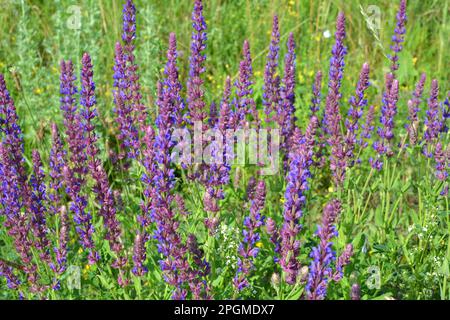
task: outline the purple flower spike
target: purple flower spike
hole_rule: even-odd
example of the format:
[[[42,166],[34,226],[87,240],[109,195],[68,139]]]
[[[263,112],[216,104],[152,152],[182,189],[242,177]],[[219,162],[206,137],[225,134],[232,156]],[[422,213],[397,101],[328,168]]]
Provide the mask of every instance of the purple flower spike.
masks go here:
[[[8,230],[8,234],[12,237],[16,251],[20,257],[24,267],[23,269],[27,276],[28,281],[32,284],[33,290],[38,290],[37,282],[38,278],[36,265],[33,262],[32,248],[33,242],[30,238],[30,228],[28,216],[22,213],[23,207],[23,200],[21,196],[20,183],[20,176],[18,175],[16,166],[13,160],[13,156],[3,142],[0,142],[0,197],[1,209],[0,213],[5,216],[4,227]]]
[[[21,284],[20,280],[16,277],[13,271],[13,268],[9,266],[4,262],[0,259],[0,277],[4,277],[6,279],[8,288],[13,290],[18,288]]]
[[[156,225],[154,237],[158,242],[158,251],[162,254],[163,258],[159,261],[165,281],[174,288],[172,299],[185,299],[187,295],[186,284],[193,285],[196,280],[191,277],[193,272],[186,257],[187,249],[183,243],[178,230],[179,223],[176,218],[176,213],[172,207],[174,197],[172,193],[174,187],[175,181],[174,171],[171,167],[171,149],[174,143],[172,140],[172,132],[175,122],[175,115],[178,109],[178,101],[174,97],[174,88],[168,84],[172,75],[166,73],[165,79],[158,84],[158,94],[157,105],[159,110],[156,122],[158,129],[153,148],[159,152],[155,152],[155,167],[153,175],[153,187],[154,197],[151,204],[152,214],[152,219]],[[197,1],[194,12],[201,14],[201,1]],[[169,45],[169,50],[168,57],[171,57],[170,51],[173,50],[173,46]]]
[[[279,82],[280,80],[278,75],[277,77],[277,71],[279,55],[279,46],[280,38],[278,16],[275,15],[273,18],[273,23],[271,41],[267,58],[264,74],[263,99],[264,111],[266,115],[266,121],[269,122],[275,119],[272,119],[273,116],[272,113],[278,110],[279,96]]]
[[[184,122],[183,116],[184,108],[184,102],[181,96],[182,85],[179,81],[179,74],[177,64],[177,48],[176,35],[172,32],[169,37],[169,48],[167,54],[167,62],[165,70],[166,80],[164,84],[165,87],[170,89],[169,91],[174,110],[173,111],[174,122],[177,126],[181,126]]]
[[[426,129],[424,135],[425,144],[423,152],[427,157],[432,158],[432,148],[438,138],[443,125],[440,116],[440,109],[438,99],[439,91],[438,80],[434,79],[431,84],[430,97],[428,100],[428,108],[426,112],[427,116],[425,120]]]
[[[395,77],[395,71],[397,71],[399,67],[399,59],[398,54],[402,51],[403,47],[402,42],[403,44],[406,31],[406,27],[405,26],[407,22],[406,7],[406,0],[401,0],[398,12],[396,17],[397,21],[396,27],[395,29],[395,33],[392,38],[392,42],[391,49],[394,54],[390,57],[391,63],[392,61],[391,67],[391,71]]]
[[[135,47],[134,43],[136,36],[136,9],[132,0],[127,0],[123,8],[123,33],[122,35],[124,56],[126,61],[126,78],[128,83],[129,93],[129,97],[132,104],[133,118],[140,126],[144,126],[147,116],[147,112],[145,106],[141,103],[142,98],[139,80],[138,67],[135,60],[135,53],[134,55]]]
[[[210,108],[208,122],[210,128],[214,128],[216,125],[218,121],[218,109],[216,104],[213,100],[210,105]]]
[[[438,142],[435,149],[434,156],[436,164],[436,178],[440,181],[446,181],[448,177],[447,168],[447,164],[446,153],[441,143],[439,142]]]
[[[203,52],[206,48],[206,42],[207,38],[206,29],[207,27],[203,15],[203,5],[202,0],[195,0],[192,16],[192,23],[194,30],[192,33],[191,43],[190,64],[189,78],[187,84],[187,103],[191,122],[202,121],[206,118],[205,103],[203,100],[204,92],[202,87],[204,80],[200,77],[205,71],[204,62],[205,64],[206,57]]]
[[[146,259],[147,259],[146,250],[147,252],[146,246],[149,236],[145,234],[138,233],[135,238],[133,250],[133,259],[134,265],[132,270],[133,274],[137,276],[141,276],[145,275],[148,271],[148,269],[145,265]]]
[[[367,105],[367,99],[365,99],[365,92],[369,86],[369,76],[370,68],[368,64],[364,62],[360,75],[356,90],[355,96],[352,96],[349,101],[350,106],[347,119],[345,121],[345,125],[347,132],[345,139],[345,149],[347,161],[347,165],[350,166],[353,164],[354,152],[355,146],[357,142],[356,138],[359,127],[359,121],[363,114],[364,109]]]
[[[60,92],[61,97],[60,100],[61,103],[60,108],[63,112],[64,120],[64,124],[66,131],[67,141],[70,153],[69,160],[70,169],[74,172],[74,183],[80,185],[84,183],[84,176],[87,172],[87,158],[84,149],[85,149],[84,132],[82,126],[80,114],[77,111],[77,106],[75,97],[77,90],[75,83],[76,78],[74,72],[73,63],[70,61],[61,61]]]
[[[30,181],[32,187],[31,200],[31,226],[34,237],[35,238],[34,245],[39,252],[40,258],[48,264],[51,260],[49,246],[50,248],[50,242],[48,238],[46,220],[45,216],[47,212],[45,205],[47,201],[47,192],[45,184],[45,176],[42,166],[41,156],[37,150],[32,150],[33,173],[30,179]]]
[[[290,33],[287,45],[288,51],[285,58],[285,65],[284,76],[282,81],[282,85],[280,89],[280,106],[277,112],[277,117],[281,129],[281,133],[283,137],[283,147],[285,151],[289,149],[289,141],[295,126],[296,117],[295,116],[295,81],[296,65],[295,42],[293,33]]]
[[[150,225],[153,218],[153,212],[154,204],[153,199],[156,198],[153,181],[157,169],[156,165],[154,147],[155,137],[155,133],[151,125],[144,128],[144,134],[142,142],[143,151],[142,152],[142,160],[145,171],[142,177],[142,181],[145,185],[144,194],[144,200],[141,204],[142,215],[138,216],[138,220],[140,224],[140,228],[135,237],[133,255],[133,266],[132,273],[138,276],[142,276],[149,270],[145,267],[146,259],[146,244],[150,237],[146,230]]]
[[[344,275],[344,267],[349,264],[350,260],[353,255],[353,248],[352,244],[347,244],[346,248],[338,258],[336,262],[336,270],[333,276],[333,280],[337,282],[341,280]]]
[[[275,221],[271,218],[269,217],[266,222],[266,230],[269,236],[270,236],[270,240],[275,246],[274,251],[275,255],[274,256],[274,260],[275,262],[279,262],[279,256],[281,248],[280,237],[279,231]]]
[[[231,92],[231,81],[229,76],[226,79],[224,91],[222,100],[220,106],[219,117],[217,125],[219,130],[221,130],[222,134],[225,135],[227,129],[236,128],[236,122],[237,116],[232,112],[230,100]]]
[[[450,118],[450,91],[448,91],[446,100],[442,103],[442,128],[441,132],[446,133],[450,130],[449,129],[450,124],[448,123]]]
[[[378,128],[377,132],[380,139],[374,142],[373,147],[378,154],[378,158],[371,161],[372,168],[379,170],[382,168],[382,163],[379,158],[383,155],[387,155],[389,157],[393,155],[392,146],[392,141],[394,137],[394,129],[395,125],[394,118],[397,113],[397,105],[399,89],[399,84],[392,74],[386,74],[386,88],[383,97],[383,101],[380,120],[382,126]]]
[[[363,149],[367,147],[369,145],[368,144],[367,140],[371,138],[373,130],[374,130],[374,124],[373,126],[375,115],[375,106],[371,105],[368,110],[366,116],[365,122],[361,125],[362,129],[358,143],[360,144]]]
[[[254,266],[254,260],[258,254],[259,250],[256,244],[260,239],[259,229],[264,225],[264,218],[261,213],[265,206],[266,186],[264,181],[260,181],[256,187],[255,194],[251,202],[250,215],[244,218],[243,242],[240,245],[238,251],[240,256],[238,259],[238,267],[236,275],[233,281],[235,288],[240,291],[249,286],[248,278],[247,278]]]
[[[63,175],[67,193],[71,199],[70,209],[73,213],[76,226],[76,230],[79,236],[79,241],[84,249],[88,250],[88,259],[90,264],[94,264],[101,258],[95,250],[95,246],[92,237],[94,230],[92,223],[92,216],[87,210],[87,201],[85,197],[80,194],[79,186],[73,176],[73,173],[66,165],[63,169]]]
[[[347,53],[347,50],[343,42],[346,36],[345,27],[345,17],[341,11],[338,16],[336,25],[335,42],[332,51],[332,57],[330,61],[329,81],[324,120],[324,131],[329,134],[328,142],[331,147],[330,166],[333,176],[334,181],[336,186],[341,186],[345,178],[346,160],[342,134],[340,124],[341,120],[340,107],[340,103],[341,95],[340,90],[344,67],[344,58]]]
[[[93,80],[93,68],[90,56],[86,52],[83,57],[83,66],[81,76],[82,83],[81,94],[82,113],[84,119],[83,124],[86,134],[87,139],[86,143],[87,149],[89,171],[95,183],[93,190],[96,195],[97,201],[100,206],[99,214],[103,219],[104,226],[106,230],[105,238],[109,243],[112,251],[118,256],[112,267],[120,269],[125,265],[126,261],[122,253],[123,247],[121,239],[121,233],[120,224],[117,219],[113,192],[110,187],[108,177],[101,161],[98,157],[97,136],[95,132],[95,126],[94,121],[97,116],[95,94],[95,84]]]
[[[319,239],[319,243],[317,247],[314,247],[310,255],[313,260],[310,265],[308,279],[306,287],[306,298],[309,300],[322,300],[325,298],[329,281],[333,279],[332,265],[336,259],[336,255],[332,248],[333,243],[332,239],[338,236],[335,223],[341,211],[341,204],[339,200],[333,200],[327,204],[323,211],[322,222],[317,231],[317,235]],[[348,247],[344,253],[340,262],[338,262],[337,277],[341,275],[343,265],[347,263],[352,251],[351,247]]]
[[[285,195],[284,216],[284,222],[280,232],[281,242],[281,255],[280,264],[285,274],[286,282],[292,285],[296,283],[298,273],[300,266],[297,259],[299,252],[300,242],[296,238],[301,229],[300,219],[303,213],[303,208],[306,201],[306,192],[309,188],[308,178],[310,177],[310,167],[312,163],[313,148],[315,141],[315,136],[318,125],[318,121],[317,117],[312,117],[304,135],[289,155],[289,170]]]
[[[7,150],[11,157],[13,166],[14,166],[19,178],[17,187],[19,188],[24,201],[28,206],[29,198],[29,190],[27,180],[28,179],[25,167],[25,160],[23,156],[24,148],[23,136],[21,128],[18,122],[18,118],[15,105],[13,100],[10,96],[9,92],[7,88],[3,74],[0,74],[0,132],[4,134],[3,137],[4,146]]]
[[[320,106],[322,97],[321,95],[322,81],[322,72],[318,71],[315,76],[315,79],[312,88],[312,94],[310,110],[311,110],[311,116],[316,115],[316,117],[319,110],[320,110]]]
[[[409,134],[409,140],[411,145],[416,145],[418,141],[418,131],[419,121],[418,114],[420,110],[419,107],[424,89],[426,79],[426,75],[424,72],[416,86],[412,99],[408,101],[408,106],[409,118],[408,116],[409,123],[407,126],[408,136]]]
[[[62,206],[59,211],[60,221],[59,235],[59,239],[58,246],[54,248],[56,264],[51,264],[50,266],[55,273],[59,275],[63,274],[67,267],[67,250],[69,239],[69,218],[67,214],[67,210],[65,206]]]
[[[247,119],[247,115],[251,114],[255,123],[259,125],[259,119],[257,111],[255,102],[253,98],[253,89],[252,87],[254,83],[252,79],[253,77],[252,61],[249,42],[245,39],[243,47],[243,59],[240,63],[239,70],[239,76],[235,83],[236,90],[236,94],[238,98],[236,102],[237,117],[239,120],[239,127],[243,127]]]
[[[341,118],[339,102],[341,95],[340,91],[344,68],[345,64],[344,60],[347,50],[343,42],[346,36],[345,25],[345,17],[344,13],[340,12],[337,18],[335,37],[335,43],[332,50],[332,56],[330,60],[329,80],[328,89],[328,94],[326,100],[326,106],[324,118],[324,121],[326,132],[330,134],[336,130],[335,126],[339,126],[339,122]]]
[[[209,275],[211,269],[209,263],[205,260],[204,255],[204,251],[200,248],[196,238],[194,234],[189,234],[186,245],[196,267],[196,270],[192,270],[191,274],[193,278],[189,285],[193,295],[193,300],[199,300],[203,299],[208,300],[212,298],[210,295],[210,288],[204,278]]]
[[[114,87],[117,88],[113,91],[116,117],[119,129],[118,139],[120,142],[121,152],[126,153],[129,159],[135,158],[139,151],[139,134],[134,122],[131,87],[127,72],[127,62],[121,44],[117,42],[115,49],[114,83]],[[124,154],[120,154],[120,158],[126,157]]]
[[[150,225],[152,210],[153,199],[155,198],[154,191],[153,180],[156,173],[157,168],[156,167],[154,143],[155,143],[155,134],[154,130],[151,126],[147,126],[144,130],[143,143],[143,149],[142,153],[143,155],[142,159],[145,171],[142,177],[142,180],[145,186],[144,195],[144,201],[141,205],[142,213],[143,215],[138,219],[143,227],[146,228]]]
[[[360,300],[361,296],[361,293],[360,286],[356,283],[352,285],[351,292],[351,300]]]
[[[59,213],[61,204],[61,197],[60,193],[63,188],[63,177],[62,172],[63,168],[66,164],[66,151],[64,150],[64,146],[60,136],[59,130],[56,124],[52,123],[51,129],[52,139],[52,146],[50,151],[49,164],[51,170],[49,176],[50,176],[49,191],[48,197],[50,201],[50,206],[51,212],[55,215]]]

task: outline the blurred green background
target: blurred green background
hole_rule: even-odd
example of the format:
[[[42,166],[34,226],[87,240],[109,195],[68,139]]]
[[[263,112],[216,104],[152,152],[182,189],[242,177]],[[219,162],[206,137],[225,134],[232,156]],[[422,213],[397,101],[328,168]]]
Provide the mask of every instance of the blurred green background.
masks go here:
[[[346,42],[349,49],[343,88],[345,102],[357,80],[362,63],[368,60],[372,70],[371,102],[377,104],[381,93],[383,75],[387,71],[390,40],[395,26],[395,16],[399,1],[385,0],[349,1],[318,0],[204,0],[208,35],[206,86],[207,102],[219,100],[226,75],[236,76],[243,39],[250,40],[256,78],[255,94],[260,99],[264,64],[270,38],[272,15],[276,13],[280,18],[282,45],[280,61],[282,67],[287,35],[293,31],[297,42],[297,63],[298,69],[297,104],[299,108],[307,108],[314,73],[320,68],[327,76],[330,52],[333,43],[334,25],[338,9],[346,12],[348,36]],[[120,37],[123,0],[0,0],[0,72],[5,74],[23,125],[27,147],[37,147],[48,134],[50,121],[62,121],[59,109],[59,62],[62,58],[75,60],[78,70],[80,57],[84,51],[90,52],[94,59],[100,115],[107,131],[112,121],[112,69],[114,61],[114,44]],[[448,21],[449,1],[443,0],[408,1],[408,19],[405,49],[401,55],[399,77],[404,95],[409,94],[421,72],[427,72],[428,76],[439,79],[442,86],[441,97],[445,94],[450,78],[450,71],[448,43],[450,29]],[[136,0],[137,14],[137,54],[146,102],[153,111],[156,80],[160,77],[164,62],[164,54],[169,32],[176,32],[179,42],[180,60],[179,64],[184,84],[186,79],[191,31],[190,17],[193,3],[189,0]]]

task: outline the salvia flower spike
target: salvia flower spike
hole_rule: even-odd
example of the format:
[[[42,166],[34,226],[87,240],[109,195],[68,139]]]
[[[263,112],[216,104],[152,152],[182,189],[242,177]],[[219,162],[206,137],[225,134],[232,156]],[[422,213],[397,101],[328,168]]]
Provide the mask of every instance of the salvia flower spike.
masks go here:
[[[116,216],[116,211],[113,193],[110,187],[108,177],[102,163],[98,157],[99,151],[96,144],[98,139],[95,130],[95,120],[97,116],[95,93],[95,84],[93,78],[93,66],[89,55],[86,52],[83,57],[83,65],[81,77],[82,84],[81,91],[81,103],[84,108],[82,109],[83,121],[83,125],[86,136],[86,152],[88,156],[88,165],[89,171],[95,183],[93,190],[96,195],[97,201],[100,206],[99,214],[103,219],[104,226],[106,230],[105,238],[108,240],[112,251],[117,255],[117,260],[113,263],[113,267],[120,269],[124,266],[126,260],[122,253],[121,228]]]
[[[392,38],[392,42],[391,49],[394,53],[390,56],[391,64],[391,71],[395,78],[395,73],[399,67],[399,58],[398,54],[402,51],[406,30],[407,17],[406,10],[406,0],[401,0],[400,3],[396,18],[397,22],[393,37]]]
[[[266,121],[272,121],[273,113],[275,110],[276,112],[278,108],[279,98],[279,91],[280,79],[277,73],[279,54],[279,44],[280,40],[279,23],[278,16],[275,15],[273,18],[272,35],[264,73],[263,100],[264,111],[266,115]]]
[[[318,118],[312,117],[305,134],[294,149],[289,155],[289,172],[287,178],[287,185],[285,195],[284,216],[284,221],[280,231],[281,243],[281,251],[280,264],[285,274],[287,284],[295,284],[300,266],[297,258],[299,254],[300,247],[300,243],[297,237],[301,229],[300,220],[302,216],[306,200],[306,193],[309,188],[308,180],[310,177],[310,167],[312,163],[313,148],[315,141],[315,132],[318,126]]]
[[[261,215],[265,205],[266,190],[266,186],[265,182],[261,180],[256,187],[255,194],[251,202],[250,213],[251,214],[244,219],[243,241],[240,245],[238,251],[240,256],[238,259],[238,267],[236,275],[233,280],[233,283],[238,292],[249,286],[248,277],[254,266],[253,260],[257,257],[259,250],[257,243],[260,239],[259,229],[264,225],[264,216]]]
[[[337,237],[338,233],[335,225],[342,208],[339,200],[332,200],[324,207],[321,225],[318,227],[317,234],[320,243],[312,249],[311,255],[312,261],[309,269],[309,273],[306,288],[306,298],[309,300],[321,300],[325,299],[329,282],[333,280],[337,281],[341,279],[344,266],[349,263],[350,258],[353,253],[352,245],[348,245],[341,256],[336,260],[336,254],[332,247],[333,245],[332,239]],[[336,273],[333,273],[332,266],[336,262]]]
[[[330,166],[333,176],[334,181],[336,186],[340,186],[344,183],[346,166],[347,165],[342,133],[340,126],[341,119],[340,106],[341,93],[340,91],[344,68],[344,58],[347,53],[347,50],[343,43],[346,35],[345,28],[345,15],[341,12],[338,16],[336,24],[335,43],[332,50],[332,57],[330,61],[330,65],[328,91],[326,102],[326,106],[324,118],[324,128],[328,135],[328,142],[331,147]]]
[[[277,111],[277,119],[279,120],[279,124],[281,128],[281,133],[283,137],[283,147],[285,151],[289,148],[289,141],[295,126],[296,119],[295,114],[295,89],[296,65],[295,42],[293,33],[290,33],[287,44],[288,51],[285,58],[285,65],[284,76],[282,80],[282,85],[280,89],[280,101],[279,108]]]
[[[423,73],[420,78],[419,82],[417,84],[414,92],[413,93],[413,97],[408,102],[408,111],[409,115],[408,117],[409,123],[407,124],[407,128],[409,139],[411,145],[416,145],[418,141],[418,133],[419,119],[418,114],[420,110],[419,107],[420,105],[426,79],[426,75],[427,74]]]
[[[433,79],[431,84],[430,95],[428,102],[428,107],[426,113],[425,125],[426,127],[424,134],[425,143],[423,152],[428,158],[432,157],[432,149],[436,142],[438,138],[443,125],[442,120],[440,116],[440,110],[438,98],[439,92],[439,87],[437,79]]]
[[[252,56],[251,58],[250,46],[249,42],[245,39],[243,47],[243,59],[240,63],[239,68],[239,74],[238,78],[235,83],[237,99],[236,102],[237,118],[239,123],[239,127],[244,127],[247,119],[247,115],[251,114],[255,123],[258,124],[259,120],[255,102],[253,98],[253,90],[252,85],[254,84],[253,79]]]
[[[126,61],[126,67],[125,71],[128,84],[129,94],[128,98],[131,103],[132,113],[133,118],[140,127],[144,125],[147,117],[147,112],[145,106],[142,102],[142,97],[140,84],[140,80],[138,72],[138,65],[136,64],[135,49],[134,43],[136,36],[136,8],[132,0],[127,0],[123,8],[123,31],[122,36],[124,56]]]
[[[205,71],[204,65],[206,58],[204,51],[206,48],[206,42],[207,38],[206,29],[207,28],[203,14],[203,5],[202,0],[195,0],[194,7],[192,14],[192,24],[194,29],[192,33],[191,42],[189,78],[187,84],[187,103],[191,122],[197,121],[201,121],[203,122],[206,117],[204,97],[203,85],[204,81],[201,76]]]
[[[354,150],[357,143],[357,134],[360,126],[359,123],[360,118],[363,116],[364,109],[367,104],[367,100],[365,97],[365,92],[369,86],[369,76],[370,68],[368,64],[364,63],[361,71],[358,83],[356,89],[355,96],[351,96],[349,102],[350,106],[347,119],[345,121],[345,125],[347,132],[345,139],[345,150],[347,161],[347,165],[350,166],[352,165],[354,156]]]

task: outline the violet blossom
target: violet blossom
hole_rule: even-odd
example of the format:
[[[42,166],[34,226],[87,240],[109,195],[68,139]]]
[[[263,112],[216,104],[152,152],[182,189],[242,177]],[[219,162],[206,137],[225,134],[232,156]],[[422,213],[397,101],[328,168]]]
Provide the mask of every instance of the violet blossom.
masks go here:
[[[252,60],[251,55],[249,42],[245,39],[243,46],[243,60],[241,60],[239,67],[239,74],[238,78],[235,83],[237,99],[236,102],[237,117],[239,122],[239,127],[243,127],[247,119],[247,115],[252,115],[254,123],[259,124],[259,119],[258,114],[256,108],[256,104],[253,98],[253,87],[254,81],[252,80],[253,76]]]
[[[317,117],[312,117],[303,137],[297,144],[298,144],[289,155],[289,172],[287,178],[287,185],[285,193],[284,215],[283,213],[284,221],[280,231],[281,243],[281,257],[279,262],[285,274],[286,282],[291,285],[296,283],[297,276],[300,266],[297,258],[299,254],[300,243],[297,237],[301,229],[300,220],[303,214],[303,210],[306,200],[306,191],[309,189],[310,167],[312,163],[313,147],[315,142],[315,135],[318,125],[318,121]]]
[[[345,121],[345,126],[347,130],[347,133],[345,137],[345,150],[347,161],[347,166],[351,166],[353,164],[354,152],[355,147],[357,143],[357,135],[359,128],[359,119],[363,116],[364,108],[367,104],[367,99],[365,99],[365,92],[368,88],[370,84],[369,81],[369,76],[370,68],[368,64],[364,63],[361,71],[358,83],[356,89],[355,96],[351,96],[349,102],[350,106],[347,119]]]
[[[49,250],[50,244],[48,236],[48,228],[46,222],[47,209],[45,204],[48,200],[45,182],[45,175],[42,167],[43,167],[40,154],[37,150],[32,150],[33,173],[30,178],[31,190],[31,229],[34,236],[34,245],[39,252],[40,258],[47,263],[50,263],[51,258]]]
[[[131,87],[131,84],[127,72],[127,61],[121,44],[117,43],[115,47],[114,83],[115,90],[113,91],[116,117],[116,121],[118,124],[119,133],[117,137],[120,142],[121,152],[126,154],[126,155],[129,159],[136,158],[139,151],[139,133],[134,122]],[[125,154],[120,154],[119,157],[124,158]]]
[[[345,180],[346,158],[340,124],[341,120],[340,107],[340,103],[341,95],[340,91],[344,68],[344,58],[347,53],[347,50],[343,42],[346,36],[345,27],[345,16],[341,11],[338,16],[336,24],[335,43],[332,50],[332,57],[330,61],[330,65],[328,91],[326,102],[326,106],[324,118],[324,126],[325,132],[329,135],[328,142],[331,147],[330,166],[333,175],[333,179],[336,186],[341,186]]]
[[[404,39],[406,31],[406,27],[405,26],[407,22],[406,7],[406,0],[401,0],[400,3],[396,18],[397,22],[396,26],[392,40],[391,50],[393,51],[393,55],[389,56],[391,63],[391,71],[395,78],[395,73],[399,67],[399,59],[398,54],[402,51]]]
[[[269,122],[273,120],[273,111],[278,111],[279,95],[279,85],[280,79],[277,73],[279,53],[279,46],[280,38],[278,16],[275,15],[273,18],[273,22],[271,40],[264,73],[263,100],[264,111],[266,115],[266,121]]]
[[[207,28],[203,14],[203,5],[202,0],[195,0],[194,7],[192,14],[192,25],[194,29],[191,39],[191,51],[189,61],[190,62],[189,77],[187,84],[187,104],[191,123],[192,122],[199,121],[203,122],[206,117],[205,108],[205,103],[203,99],[204,93],[202,86],[205,81],[200,77],[205,71],[204,64],[207,56],[203,53],[206,48],[206,42],[207,38],[206,29]]]
[[[426,75],[427,74],[423,73],[420,78],[419,82],[417,84],[414,92],[413,93],[413,97],[408,102],[408,109],[409,117],[408,115],[409,124],[407,124],[407,128],[409,139],[411,145],[416,145],[418,141],[418,131],[419,121],[418,114],[420,110],[419,107],[424,89],[426,79]]]
[[[440,116],[440,110],[438,98],[439,92],[439,87],[437,79],[433,79],[431,84],[430,95],[428,102],[428,107],[426,113],[426,117],[424,122],[426,127],[424,134],[425,145],[423,151],[426,156],[430,158],[432,157],[432,148],[438,138],[443,125]]]
[[[81,88],[81,103],[83,108],[81,113],[84,119],[83,124],[86,135],[86,152],[88,156],[88,166],[90,174],[95,182],[93,191],[96,195],[97,201],[100,206],[99,214],[103,219],[104,226],[106,231],[105,239],[109,242],[111,250],[115,253],[116,259],[112,266],[120,270],[125,265],[126,259],[123,255],[123,247],[121,239],[121,228],[116,216],[116,211],[113,192],[110,187],[108,177],[101,161],[98,157],[97,137],[95,131],[94,119],[97,117],[95,93],[95,84],[93,78],[93,68],[90,56],[86,52],[83,56],[83,66],[81,76],[82,85]]]
[[[138,67],[135,60],[135,47],[134,43],[136,36],[136,9],[132,0],[127,0],[123,7],[123,31],[122,35],[123,47],[123,51],[126,62],[126,67],[125,71],[129,92],[129,96],[132,107],[134,123],[138,123],[141,128],[144,125],[147,117],[147,112],[145,107],[142,102],[142,95],[140,91],[141,90],[139,80]]]
[[[348,264],[353,252],[352,246],[348,245],[340,257],[336,260],[336,254],[332,247],[333,245],[332,239],[337,237],[338,233],[335,224],[341,211],[341,204],[339,200],[332,200],[324,208],[322,217],[322,221],[316,233],[319,239],[319,244],[312,250],[310,255],[313,260],[310,265],[308,279],[306,287],[306,298],[309,300],[323,300],[326,296],[328,285],[331,280],[338,281],[342,278],[344,266]],[[336,262],[336,271],[334,274],[331,266]]]
[[[394,79],[393,74],[387,74],[385,82],[385,91],[383,95],[380,122],[381,126],[376,130],[380,139],[374,142],[373,147],[378,154],[377,159],[370,159],[371,167],[381,171],[383,163],[379,158],[384,155],[393,156],[392,145],[392,141],[394,137],[394,129],[395,125],[394,118],[397,113],[397,105],[399,90],[399,85],[398,80]]]
[[[254,267],[254,260],[257,256],[259,252],[259,249],[256,244],[260,239],[259,229],[264,225],[264,216],[261,215],[265,205],[266,189],[266,184],[262,179],[257,185],[254,196],[251,201],[250,214],[244,218],[244,227],[243,234],[244,238],[239,247],[238,251],[239,255],[237,263],[238,267],[236,274],[233,280],[233,283],[238,292],[249,286],[248,277],[251,271]]]
[[[289,141],[295,126],[296,117],[295,116],[295,87],[296,65],[295,42],[293,33],[290,33],[287,44],[287,48],[288,50],[285,59],[285,63],[284,76],[282,80],[282,85],[279,91],[280,95],[280,103],[278,111],[277,110],[279,124],[281,128],[281,132],[283,139],[283,147],[286,152],[289,148]]]

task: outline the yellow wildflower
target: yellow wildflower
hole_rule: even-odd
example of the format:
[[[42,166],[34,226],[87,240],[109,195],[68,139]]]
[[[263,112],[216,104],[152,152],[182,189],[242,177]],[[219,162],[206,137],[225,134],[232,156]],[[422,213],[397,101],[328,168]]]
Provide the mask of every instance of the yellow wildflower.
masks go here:
[[[45,91],[41,88],[35,88],[34,91],[35,94],[39,95],[43,93]]]

